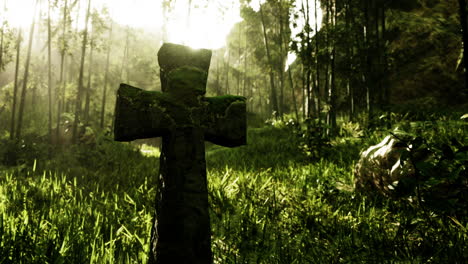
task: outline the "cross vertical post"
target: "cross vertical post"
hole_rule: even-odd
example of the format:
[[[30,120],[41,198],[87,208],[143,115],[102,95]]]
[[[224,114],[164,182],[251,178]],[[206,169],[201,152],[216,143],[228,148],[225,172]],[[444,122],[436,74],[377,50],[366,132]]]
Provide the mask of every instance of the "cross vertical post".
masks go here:
[[[162,137],[162,146],[156,203],[156,215],[152,229],[150,250],[148,263],[166,264],[173,263],[209,264],[213,262],[209,213],[205,155],[205,140],[224,146],[233,147],[246,144],[246,111],[245,98],[240,96],[204,97],[211,57],[211,51],[206,49],[196,50],[178,44],[164,43],[158,53],[162,92],[145,91],[122,83],[117,93],[114,134],[116,141],[128,141],[140,138]]]

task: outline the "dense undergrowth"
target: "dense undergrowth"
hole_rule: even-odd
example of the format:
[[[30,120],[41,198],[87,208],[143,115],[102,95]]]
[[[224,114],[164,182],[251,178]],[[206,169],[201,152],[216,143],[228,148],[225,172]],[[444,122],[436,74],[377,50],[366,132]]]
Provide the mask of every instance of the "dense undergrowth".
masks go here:
[[[316,156],[312,148],[309,128],[289,122],[277,122],[261,128],[250,129],[248,133],[248,145],[233,149],[207,144],[207,164],[211,220],[213,235],[212,246],[216,263],[465,263],[468,259],[468,222],[466,216],[435,211],[401,200],[393,200],[356,194],[353,189],[353,169],[362,149],[381,140],[389,131],[367,131],[352,123],[342,123],[338,138],[329,139],[323,138],[319,141],[325,145]],[[7,141],[3,142],[0,176],[0,263],[145,263],[149,245],[149,236],[156,190],[155,179],[158,169],[158,157],[142,155],[135,145],[114,142],[108,137],[100,136],[94,146],[76,146],[49,153],[45,147],[27,141],[7,146]],[[393,128],[407,131],[413,138],[422,137],[428,142],[447,142],[456,137],[461,144],[468,145],[466,121],[438,119],[429,123],[400,120]],[[466,168],[463,157],[459,157],[458,161]],[[6,154],[15,152],[15,159]]]

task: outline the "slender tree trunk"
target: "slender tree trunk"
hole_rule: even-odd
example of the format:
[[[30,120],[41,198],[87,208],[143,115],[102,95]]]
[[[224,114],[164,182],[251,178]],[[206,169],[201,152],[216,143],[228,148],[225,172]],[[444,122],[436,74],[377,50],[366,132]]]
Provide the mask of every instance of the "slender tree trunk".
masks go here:
[[[303,119],[305,119],[307,114],[306,112],[307,106],[306,90],[305,77],[306,72],[304,68],[304,65],[302,65],[301,69],[301,73],[302,95],[302,115]]]
[[[213,51],[216,52],[218,56],[216,56],[216,77],[215,90],[215,94],[216,96],[220,96],[221,92],[220,81],[220,75],[219,56],[218,58],[219,54],[217,51]]]
[[[464,68],[465,86],[463,90],[462,89],[462,93],[466,96],[468,95],[468,36],[467,17],[466,4],[466,0],[458,0],[459,6],[459,12],[462,36],[463,48],[463,64]]]
[[[265,19],[264,20],[263,8],[264,7],[260,6],[260,12],[262,25],[264,40],[267,56],[269,67],[269,72],[271,91],[270,95],[270,99],[272,107],[272,112],[275,113],[275,118],[277,118],[279,113],[277,97],[274,78],[274,74],[273,70],[274,66],[272,60],[272,55],[271,57],[269,42],[266,30]]]
[[[124,79],[123,73],[125,68],[126,76],[126,83],[129,84],[128,68],[129,60],[128,62],[129,52],[129,36],[130,32],[129,27],[128,25],[126,28],[126,40],[124,49],[124,53],[121,66],[120,75],[120,81],[121,83]]]
[[[320,73],[319,56],[318,58],[319,50],[319,42],[318,21],[318,5],[317,0],[314,0],[314,7],[315,27],[315,55],[316,75],[315,79],[317,90],[316,88],[317,106],[317,113],[319,121],[320,123],[321,121],[321,94],[320,92],[321,88],[320,77]]]
[[[331,11],[330,0],[326,0],[326,16],[325,20],[327,24],[325,35],[326,58],[325,67],[325,71],[324,75],[325,79],[324,90],[324,94],[326,102],[327,103],[329,108],[326,116],[326,120],[325,120],[327,125],[330,126],[330,118],[331,96],[331,88],[330,90],[331,84],[330,86],[331,80],[331,72],[330,70],[331,66],[331,62],[330,39],[330,28],[332,25],[331,18],[331,14],[330,16]],[[327,134],[329,134],[329,129],[326,130]]]
[[[130,42],[130,29],[131,28],[127,27],[126,45],[126,62],[125,66],[126,74],[126,80],[127,84],[130,84],[130,71],[131,67],[129,67],[130,63],[131,63],[130,56],[130,49],[131,51]]]
[[[368,115],[368,125],[371,126],[373,125],[371,123],[373,119],[373,101],[372,99],[373,95],[371,85],[371,55],[368,53],[371,51],[370,42],[370,35],[371,31],[370,28],[369,5],[369,0],[365,0],[364,3],[365,27],[364,25],[364,44],[367,51],[365,55],[366,61],[365,79],[366,93],[366,103]]]
[[[352,45],[347,45],[346,50],[347,72],[346,81],[346,85],[347,95],[349,102],[349,107],[348,111],[349,115],[349,121],[353,122],[354,118],[354,107],[353,88],[350,83],[351,83],[352,63],[353,53],[353,49]],[[351,7],[350,4],[350,0],[347,0],[345,8],[345,30],[346,32],[350,32],[350,11]]]
[[[244,63],[243,86],[243,90],[242,95],[245,96],[246,96],[247,92],[247,83],[248,75],[247,77],[248,63],[248,45],[247,30],[245,30],[245,40]]]
[[[39,0],[36,0],[32,22],[30,30],[30,34],[29,39],[27,56],[25,65],[25,69],[23,81],[23,85],[22,89],[18,115],[18,122],[16,131],[16,135],[15,135],[17,139],[20,139],[21,135],[21,131],[23,122],[23,115],[25,104],[26,95],[29,73],[29,69],[32,49],[33,37],[34,37],[35,23],[37,5],[39,4]]]
[[[104,128],[105,114],[105,109],[107,98],[107,90],[109,74],[109,67],[111,48],[112,42],[113,22],[114,21],[111,21],[111,25],[109,33],[109,45],[107,50],[106,61],[105,71],[104,82],[103,94],[102,99],[101,109],[100,122],[100,126],[102,130]]]
[[[48,17],[47,21],[48,41],[48,48],[47,52],[48,58],[48,126],[49,140],[49,144],[52,144],[52,121],[53,123],[52,116],[52,71],[51,67],[52,63],[51,58],[51,18],[50,14],[51,10],[50,1],[48,4]]]
[[[1,26],[0,33],[0,72],[4,71],[3,70],[3,57],[4,49],[3,51],[4,41],[4,35],[5,21],[3,21]],[[3,13],[6,13],[6,0],[4,2]]]
[[[56,95],[57,105],[56,128],[55,135],[57,143],[59,142],[60,134],[60,130],[61,116],[62,108],[64,104],[65,91],[64,72],[66,45],[67,47],[66,38],[67,17],[68,7],[68,0],[64,0],[64,4],[62,32],[62,37],[60,47],[60,70],[59,83],[56,89]]]
[[[388,67],[387,65],[388,61],[387,61],[386,40],[386,22],[385,9],[386,9],[385,5],[382,5],[381,13],[381,23],[382,31],[381,35],[382,43],[382,49],[383,69],[383,80],[384,100],[385,104],[388,108],[389,102],[389,91],[387,83],[386,84],[387,78]]]
[[[37,83],[33,83],[32,89],[31,104],[30,112],[33,113],[37,113],[36,105],[37,93]],[[28,109],[27,107],[26,110]]]
[[[336,35],[334,34],[330,36],[331,40],[332,49],[331,56],[331,74],[330,93],[329,95],[330,99],[329,122],[330,129],[329,131],[329,135],[332,136],[336,127],[336,85],[335,74],[336,40]],[[336,26],[337,15],[336,12],[336,3],[334,0],[333,6],[334,10],[331,13],[331,20],[334,30]]]
[[[81,103],[82,105],[81,98],[83,90],[84,63],[86,54],[86,47],[88,39],[88,24],[90,15],[91,1],[92,0],[88,0],[88,6],[86,14],[85,23],[85,27],[83,35],[82,47],[81,49],[82,55],[81,53],[80,68],[78,82],[78,86],[76,102],[75,109],[75,114],[73,126],[73,134],[72,141],[77,144],[78,140],[78,128],[81,116],[82,108]]]
[[[293,82],[291,71],[291,67],[288,68],[288,73],[289,81],[291,89],[292,94],[292,98],[295,114],[296,120],[299,121],[299,115],[297,105],[295,93],[295,88]]]
[[[326,53],[325,68],[324,77],[325,81],[324,86],[324,99],[325,101],[328,105],[328,110],[325,117],[325,122],[329,127],[330,125],[330,119],[331,97],[331,91],[330,87],[331,79],[330,69],[331,63],[330,40],[330,29],[331,25],[330,20],[330,16],[329,1],[327,0],[326,7],[326,17],[325,22],[326,20],[327,25],[325,33],[325,41]],[[328,135],[330,131],[327,127],[326,131],[327,135]]]
[[[230,93],[229,84],[229,69],[230,57],[231,53],[229,47],[227,47],[228,57],[227,56],[227,61],[225,63],[225,70],[226,74],[225,83],[226,93],[228,94]]]
[[[379,24],[380,20],[380,13],[381,5],[374,1],[373,2],[374,17],[375,37],[375,49],[376,57],[375,59],[378,66],[375,71],[376,79],[375,77],[376,83],[376,87],[374,90],[374,98],[373,102],[381,111],[384,104],[384,93],[382,87],[383,70],[382,59],[382,51],[380,35],[380,28]]]
[[[86,91],[85,89],[86,94],[85,105],[84,116],[85,124],[88,125],[90,120],[89,121],[90,102],[91,88],[92,90],[91,84],[93,72],[92,73],[93,67],[92,68],[93,60],[93,52],[94,48],[93,37],[93,33],[92,31],[91,36],[90,51],[89,58],[87,86]]]
[[[284,74],[288,52],[288,41],[285,32],[286,32],[285,27],[285,23],[290,22],[283,17],[283,2],[284,1],[280,0],[278,4],[279,4],[279,24],[280,46],[280,54],[281,58],[280,73],[280,88],[279,109],[282,120],[285,111],[284,94],[285,79]],[[290,15],[288,13],[287,17]]]
[[[239,60],[239,64],[240,66],[241,58],[241,38],[242,28],[240,23],[239,25],[238,40],[239,44],[238,51]],[[239,67],[237,79],[237,93],[235,94],[240,95],[241,93],[241,85],[240,87],[241,79],[241,70],[239,65]]]
[[[17,49],[16,58],[15,72],[14,81],[13,100],[12,105],[12,112],[10,132],[10,138],[12,141],[15,137],[15,125],[16,115],[15,117],[17,100],[18,84],[19,67],[20,63],[20,54],[22,38],[22,31],[23,30],[19,29],[16,48]]]

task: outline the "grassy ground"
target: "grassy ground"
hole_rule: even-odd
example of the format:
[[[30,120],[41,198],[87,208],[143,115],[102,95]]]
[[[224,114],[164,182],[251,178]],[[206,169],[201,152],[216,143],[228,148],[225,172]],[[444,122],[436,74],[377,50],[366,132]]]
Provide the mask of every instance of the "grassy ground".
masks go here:
[[[362,139],[339,139],[318,160],[311,160],[300,151],[297,137],[289,127],[267,127],[248,130],[248,145],[232,149],[207,144],[207,164],[211,219],[213,235],[212,245],[216,263],[465,263],[468,259],[468,222],[464,219],[427,215],[402,203],[376,198],[370,199],[353,192],[353,168],[361,149],[375,142],[384,135],[376,133]],[[102,137],[95,148],[77,147],[67,150],[51,159],[28,160],[26,165],[0,169],[0,263],[145,263],[149,245],[149,236],[154,203],[158,159],[145,147],[144,155],[132,145],[112,142],[109,138]]]

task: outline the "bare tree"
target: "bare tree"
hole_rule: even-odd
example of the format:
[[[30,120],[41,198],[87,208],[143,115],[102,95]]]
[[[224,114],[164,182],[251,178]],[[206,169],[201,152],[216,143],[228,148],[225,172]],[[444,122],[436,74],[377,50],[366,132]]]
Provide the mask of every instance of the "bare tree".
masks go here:
[[[47,45],[48,65],[48,127],[49,139],[49,143],[52,143],[52,121],[53,123],[52,116],[52,76],[51,67],[52,63],[51,58],[51,34],[52,36],[51,27],[51,18],[50,14],[51,10],[51,5],[49,1],[48,4],[48,10],[47,27],[48,41]]]
[[[272,112],[274,112],[276,116],[274,117],[277,117],[279,111],[275,84],[273,68],[274,68],[273,63],[272,56],[270,52],[270,48],[269,41],[267,34],[265,19],[262,5],[260,5],[260,12],[262,25],[264,41],[266,53],[267,54],[269,73],[271,90],[270,91],[270,99],[272,107],[271,108]]]
[[[16,45],[17,52],[16,53],[15,76],[14,74],[14,88],[13,93],[12,108],[11,112],[12,112],[10,132],[10,139],[14,139],[15,132],[16,108],[17,101],[18,83],[19,68],[20,62],[20,56],[22,37],[22,32],[21,27],[18,32],[18,35]]]
[[[112,41],[113,23],[111,20],[111,24],[109,32],[109,36],[108,40],[109,42],[107,50],[106,60],[105,73],[104,80],[104,84],[102,100],[100,118],[100,124],[101,130],[104,126],[105,116],[105,109],[107,98],[107,90],[109,74],[109,64]]]
[[[466,0],[458,0],[459,8],[459,12],[461,29],[463,46],[463,59],[465,83],[464,92],[465,95],[468,95],[468,36],[467,17],[466,4]]]
[[[20,102],[18,116],[18,121],[17,125],[16,134],[15,135],[17,139],[20,139],[21,135],[21,131],[23,122],[23,116],[25,104],[29,74],[30,61],[31,57],[32,47],[33,40],[35,27],[36,11],[39,1],[40,0],[36,0],[35,6],[34,9],[34,13],[31,25],[28,46],[27,56],[25,64],[25,68]]]
[[[86,15],[85,24],[85,28],[83,34],[83,38],[81,52],[80,68],[78,82],[77,96],[76,100],[75,111],[75,115],[73,125],[73,134],[72,138],[74,143],[77,143],[78,137],[78,127],[82,110],[81,108],[82,101],[81,103],[81,98],[83,90],[83,85],[84,65],[86,53],[86,49],[88,38],[88,25],[90,14],[91,4],[91,0],[88,0],[88,5]]]

